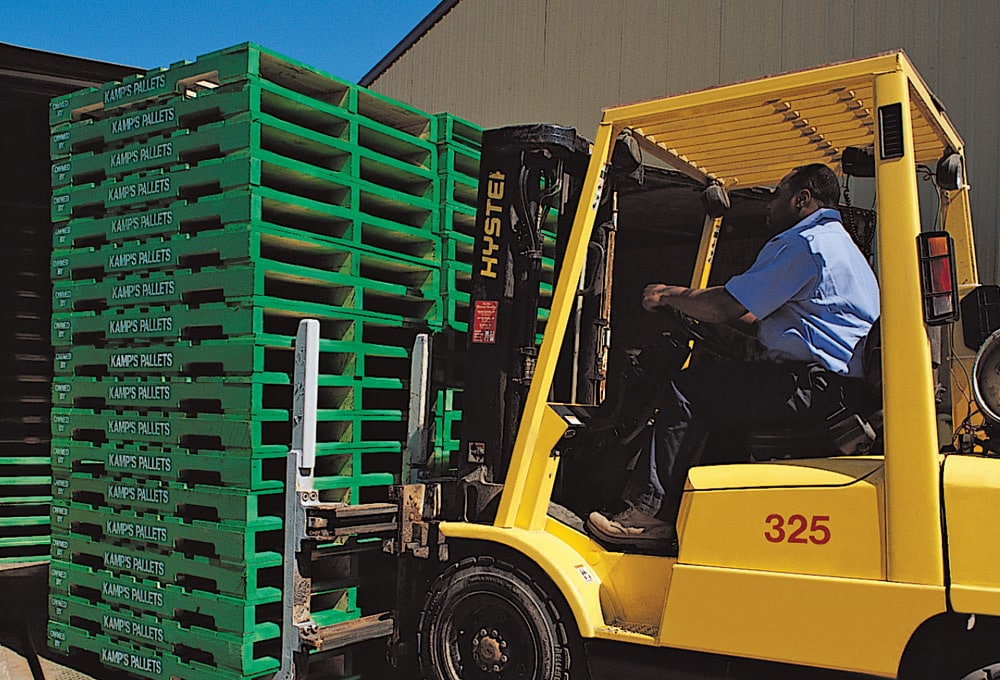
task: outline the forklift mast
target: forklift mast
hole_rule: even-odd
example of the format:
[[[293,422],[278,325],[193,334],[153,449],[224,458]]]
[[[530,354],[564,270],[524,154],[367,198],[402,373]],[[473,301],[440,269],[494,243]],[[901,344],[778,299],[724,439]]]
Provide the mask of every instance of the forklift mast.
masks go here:
[[[546,239],[562,243],[572,224],[589,155],[589,144],[572,129],[550,125],[529,125],[488,130],[484,134],[481,159],[467,350],[462,442],[457,461],[451,461],[460,478],[472,476],[493,490],[477,501],[478,511],[486,507],[505,477],[537,356],[537,339],[543,326],[540,313]],[[584,347],[581,343],[575,359],[580,366],[596,367],[601,343],[591,331]],[[577,319],[577,327],[591,329],[602,324],[599,307],[589,305],[590,320]],[[556,276],[561,252],[554,252]],[[594,252],[606,253],[606,247],[597,245]]]

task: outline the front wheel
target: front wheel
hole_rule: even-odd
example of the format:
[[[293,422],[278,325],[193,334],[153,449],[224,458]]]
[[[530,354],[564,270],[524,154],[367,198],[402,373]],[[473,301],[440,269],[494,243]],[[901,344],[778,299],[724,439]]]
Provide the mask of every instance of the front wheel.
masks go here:
[[[1000,619],[982,616],[953,615],[940,617],[924,624],[908,645],[898,676],[899,680],[994,680],[1000,677],[1000,650],[997,643],[1000,638]]]
[[[1000,677],[1000,662],[995,662],[984,666],[963,676],[960,680],[993,680]]]
[[[531,576],[511,564],[486,556],[467,558],[445,570],[433,583],[425,599],[418,626],[418,644],[422,677],[428,680],[567,680],[582,677],[583,673],[571,672],[571,635],[575,636],[575,627],[569,632],[555,602]],[[573,662],[582,669],[583,659],[572,658]]]

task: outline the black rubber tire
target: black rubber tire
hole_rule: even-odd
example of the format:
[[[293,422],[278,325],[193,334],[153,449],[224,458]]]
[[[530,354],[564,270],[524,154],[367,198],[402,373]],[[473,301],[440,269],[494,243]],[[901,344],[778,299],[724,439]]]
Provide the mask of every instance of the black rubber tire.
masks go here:
[[[524,570],[489,556],[468,557],[448,567],[433,583],[424,601],[418,624],[418,642],[421,676],[427,680],[568,680],[579,676],[570,674],[571,658],[571,640],[556,603]],[[484,670],[480,667],[482,660],[475,656],[474,646],[487,643],[501,647],[504,659]],[[583,667],[583,658],[573,660]]]
[[[958,680],[992,680],[996,678],[1000,678],[1000,661],[983,665],[981,668],[967,674]]]
[[[966,629],[967,616],[951,616],[937,621],[911,643],[900,669],[899,680],[992,680],[1000,678],[1000,652],[997,641],[1000,637],[1000,621],[992,617],[980,617],[973,629]]]

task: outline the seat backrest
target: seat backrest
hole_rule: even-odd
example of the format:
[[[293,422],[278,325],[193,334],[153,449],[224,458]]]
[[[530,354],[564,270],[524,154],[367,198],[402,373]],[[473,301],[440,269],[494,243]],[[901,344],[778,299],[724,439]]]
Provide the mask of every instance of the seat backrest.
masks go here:
[[[881,405],[882,385],[882,364],[881,360],[882,348],[880,322],[880,317],[873,324],[865,338],[862,357],[863,379],[871,392],[871,396]]]

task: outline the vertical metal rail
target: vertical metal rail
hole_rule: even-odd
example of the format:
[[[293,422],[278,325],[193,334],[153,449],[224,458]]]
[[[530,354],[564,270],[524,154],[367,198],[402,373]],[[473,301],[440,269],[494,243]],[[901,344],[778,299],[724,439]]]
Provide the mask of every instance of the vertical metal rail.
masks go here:
[[[418,334],[414,342],[411,364],[407,438],[401,478],[404,483],[415,483],[419,481],[420,471],[426,469],[430,462],[432,447],[429,440],[433,425],[430,419],[431,379],[430,370],[432,342],[429,334]]]
[[[298,559],[306,533],[307,505],[319,501],[313,483],[315,456],[319,351],[319,322],[313,318],[300,321],[295,344],[292,414],[292,440],[287,459],[286,476],[284,543],[285,563],[282,596],[282,643],[281,666],[275,680],[291,680],[304,678],[307,654],[301,650],[300,635],[303,627],[312,626],[310,605],[311,579],[308,561]]]

